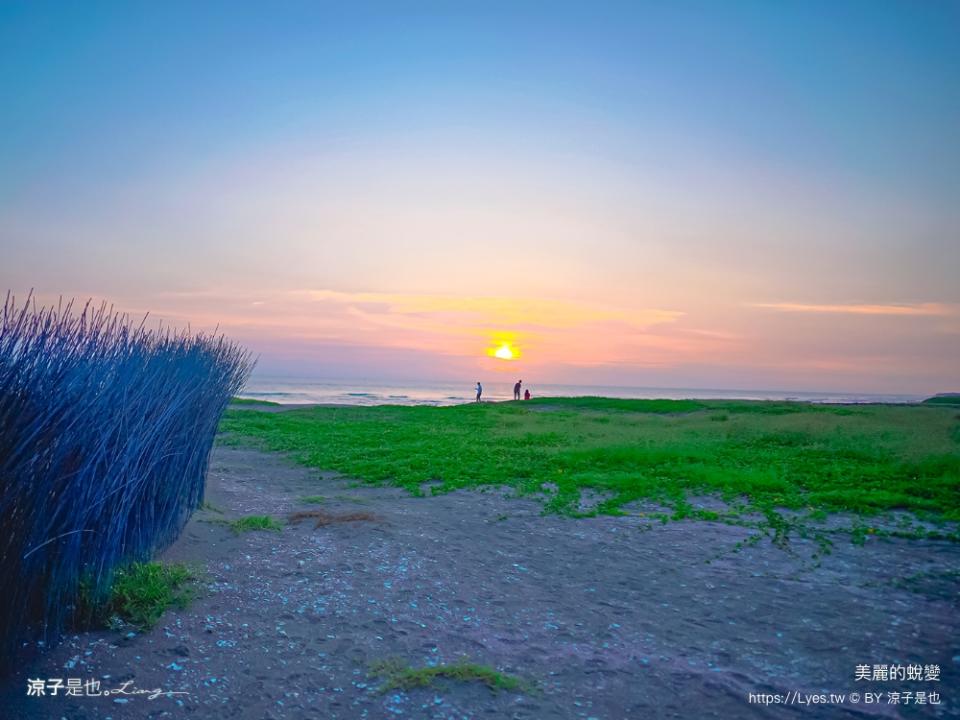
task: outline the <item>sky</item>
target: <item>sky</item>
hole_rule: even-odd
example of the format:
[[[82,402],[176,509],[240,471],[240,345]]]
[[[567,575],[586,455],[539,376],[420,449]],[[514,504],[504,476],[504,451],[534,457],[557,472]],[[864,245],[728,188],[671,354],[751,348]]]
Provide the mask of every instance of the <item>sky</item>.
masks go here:
[[[201,330],[218,329],[258,354],[260,374],[336,379],[491,381],[516,376],[542,383],[912,393],[960,390],[960,10],[958,2],[409,2],[0,2],[0,289],[48,303],[59,297],[105,300],[122,312]],[[507,343],[512,361],[491,356]]]

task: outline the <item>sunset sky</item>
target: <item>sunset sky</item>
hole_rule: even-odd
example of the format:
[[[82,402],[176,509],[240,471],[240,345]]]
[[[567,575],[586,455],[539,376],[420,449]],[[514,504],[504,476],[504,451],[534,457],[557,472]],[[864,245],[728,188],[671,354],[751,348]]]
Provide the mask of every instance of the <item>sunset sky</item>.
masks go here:
[[[491,380],[518,374],[544,382],[686,387],[922,393],[960,389],[960,4],[950,2],[374,3],[16,2],[0,3],[0,288],[22,296],[106,299],[123,311],[225,332],[260,355],[260,372],[326,378]],[[520,355],[510,362],[490,356],[504,342]]]

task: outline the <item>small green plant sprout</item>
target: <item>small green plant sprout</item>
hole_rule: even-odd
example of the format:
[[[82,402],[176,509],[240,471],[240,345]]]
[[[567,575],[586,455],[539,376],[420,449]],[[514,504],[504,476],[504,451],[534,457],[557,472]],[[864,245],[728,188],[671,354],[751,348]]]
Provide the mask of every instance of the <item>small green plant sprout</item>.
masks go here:
[[[503,673],[489,666],[472,663],[464,658],[452,664],[442,664],[417,668],[406,665],[402,660],[395,658],[376,661],[370,667],[371,675],[385,678],[379,690],[382,694],[394,689],[407,690],[431,686],[438,680],[443,678],[465,682],[481,682],[494,692],[502,690],[517,692],[529,692],[530,686],[520,678]]]
[[[283,529],[284,525],[273,517],[266,515],[251,515],[231,520],[222,520],[220,522],[228,527],[237,534],[254,531],[264,531],[279,532]]]

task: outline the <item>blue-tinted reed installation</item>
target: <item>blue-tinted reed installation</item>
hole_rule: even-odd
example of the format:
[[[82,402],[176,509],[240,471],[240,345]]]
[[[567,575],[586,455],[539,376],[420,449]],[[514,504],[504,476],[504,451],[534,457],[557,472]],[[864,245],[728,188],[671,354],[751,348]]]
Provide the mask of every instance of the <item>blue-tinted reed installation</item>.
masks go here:
[[[0,661],[9,660],[18,642],[30,638],[53,642],[73,613],[81,582],[94,598],[107,592],[113,571],[126,563],[146,559],[175,539],[191,514],[202,502],[207,464],[221,414],[248,377],[253,364],[249,353],[222,337],[151,329],[132,323],[103,306],[75,311],[71,304],[50,308],[37,307],[30,299],[20,308],[8,294],[0,321],[0,582]]]

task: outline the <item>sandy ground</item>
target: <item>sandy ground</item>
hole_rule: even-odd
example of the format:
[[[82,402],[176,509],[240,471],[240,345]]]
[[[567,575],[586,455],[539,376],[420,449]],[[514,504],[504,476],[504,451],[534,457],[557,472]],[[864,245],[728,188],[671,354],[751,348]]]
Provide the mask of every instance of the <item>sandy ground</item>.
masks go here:
[[[293,466],[280,456],[217,447],[211,460],[207,500],[226,512],[199,511],[163,559],[192,563],[206,573],[199,597],[186,611],[171,611],[148,633],[106,631],[73,636],[49,652],[27,647],[19,670],[0,686],[0,718],[22,719],[235,718],[599,718],[960,717],[959,547],[946,542],[869,540],[864,548],[841,542],[819,567],[809,559],[814,546],[797,541],[792,554],[765,543],[732,552],[748,530],[696,520],[650,525],[641,517],[575,519],[541,515],[536,500],[511,498],[506,491],[462,492],[420,499],[394,489],[357,487],[348,480]],[[454,661],[463,656],[521,677],[536,687],[531,692],[493,692],[480,684],[443,681],[431,688],[381,693],[367,669],[375,660],[396,657],[416,666]],[[211,519],[266,513],[278,516],[303,508],[302,495],[324,495],[332,512],[373,512],[381,521],[331,525],[316,530],[309,522],[277,532],[234,533]],[[99,679],[102,688],[161,689],[189,694],[157,697],[26,697],[28,678]],[[941,681],[856,682],[857,664],[939,664]],[[810,705],[749,703],[749,693],[844,693],[844,702]],[[865,692],[940,692],[941,706],[865,703]]]

